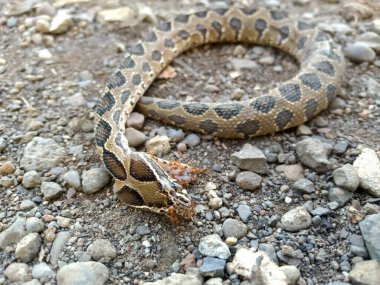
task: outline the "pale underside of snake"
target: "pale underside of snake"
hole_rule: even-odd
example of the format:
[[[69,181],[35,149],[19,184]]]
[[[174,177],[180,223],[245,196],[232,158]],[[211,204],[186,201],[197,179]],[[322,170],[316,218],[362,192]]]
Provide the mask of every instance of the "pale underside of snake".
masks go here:
[[[290,18],[282,11],[268,10],[263,8],[253,9],[231,8],[205,11],[187,15],[178,15],[172,22],[165,22],[151,32],[140,42],[129,48],[118,69],[111,78],[98,102],[96,111],[99,116],[95,130],[95,139],[105,166],[115,179],[114,190],[122,202],[134,207],[147,209],[173,217],[190,218],[193,214],[194,204],[186,190],[163,170],[165,162],[146,153],[134,151],[129,147],[125,134],[125,124],[136,104],[139,111],[149,116],[183,128],[220,137],[237,138],[262,135],[279,131],[302,124],[327,107],[339,90],[343,76],[344,58],[339,48],[328,35],[302,21]],[[192,103],[142,97],[144,93],[158,74],[177,56],[184,51],[204,43],[232,42],[251,43],[275,47],[295,57],[300,65],[299,73],[288,81],[280,83],[267,93],[244,102],[213,103],[209,104],[196,102]]]

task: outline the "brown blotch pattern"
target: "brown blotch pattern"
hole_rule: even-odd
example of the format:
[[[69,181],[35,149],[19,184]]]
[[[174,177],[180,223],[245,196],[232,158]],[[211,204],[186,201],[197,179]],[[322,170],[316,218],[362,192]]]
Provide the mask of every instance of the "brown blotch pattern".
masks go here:
[[[137,191],[125,185],[117,192],[117,195],[120,200],[121,201],[129,205],[134,206],[142,206],[144,205],[144,201],[143,199]]]
[[[154,174],[154,173],[146,163],[139,156],[132,153],[130,159],[130,175],[135,179],[144,182],[156,181],[157,179]]]
[[[184,117],[177,115],[171,115],[168,117],[170,121],[174,123],[174,124],[178,126],[183,126],[181,125],[185,124],[186,120]]]
[[[100,116],[104,115],[104,114],[112,109],[115,104],[115,100],[112,94],[109,91],[104,94],[104,95],[100,97],[97,103],[96,113]]]
[[[281,96],[287,100],[294,103],[294,102],[298,102],[301,98],[301,91],[299,85],[291,83],[287,83],[289,84],[284,84],[279,87],[278,89]]]
[[[265,95],[258,97],[251,102],[250,106],[254,109],[261,113],[269,113],[274,107],[276,102],[276,98],[273,96],[268,95]]]
[[[122,73],[120,72],[122,71],[117,71],[111,78],[111,79],[107,86],[110,89],[114,89],[123,85],[126,83],[126,79]]]
[[[104,146],[111,133],[112,129],[112,128],[105,120],[101,119],[98,123],[96,127],[95,133],[95,137],[96,145],[104,148]]]
[[[256,134],[259,131],[260,127],[260,123],[258,120],[252,119],[237,124],[237,125],[235,128],[236,131],[240,133],[242,133],[246,136],[252,136]]]
[[[145,50],[143,44],[141,43],[139,43],[133,46],[129,47],[127,51],[130,53],[128,54],[134,55],[141,56],[145,54]]]
[[[321,84],[320,80],[317,74],[313,73],[306,73],[299,75],[299,79],[301,80],[303,84],[307,86],[311,89],[316,91],[320,90],[322,85]]]
[[[211,120],[204,120],[199,123],[199,128],[205,132],[207,134],[214,134],[218,129],[218,124]]]
[[[307,120],[311,119],[314,116],[318,106],[318,102],[315,99],[311,98],[306,103],[305,109],[305,113]]]
[[[275,118],[275,122],[279,130],[285,129],[289,122],[291,122],[294,116],[292,111],[285,109],[284,109],[277,114]]]
[[[190,103],[188,104],[184,104],[183,107],[186,111],[188,113],[192,115],[198,116],[202,115],[209,109],[207,105],[206,104],[198,103]]]
[[[241,104],[236,103],[232,103],[230,104],[226,104],[220,105],[214,108],[214,110],[218,116],[224,118],[222,119],[228,120],[234,117],[240,113],[240,111],[245,107]]]
[[[314,63],[313,66],[319,71],[323,73],[332,77],[335,75],[335,71],[334,67],[330,62],[326,61],[322,61],[320,62]]]
[[[124,180],[127,179],[127,174],[124,167],[122,163],[113,153],[108,151],[109,150],[104,149],[103,152],[103,161],[106,167],[113,177],[120,180]]]

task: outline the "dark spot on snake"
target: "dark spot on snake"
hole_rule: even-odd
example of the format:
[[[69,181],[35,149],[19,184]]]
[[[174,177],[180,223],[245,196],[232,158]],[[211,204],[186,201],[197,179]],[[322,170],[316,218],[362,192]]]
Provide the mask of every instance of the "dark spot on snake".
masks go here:
[[[144,105],[149,105],[155,102],[155,100],[153,98],[149,97],[141,97],[138,103]]]
[[[124,105],[125,103],[130,95],[131,95],[131,93],[129,89],[125,90],[124,90],[121,95],[121,101]]]
[[[215,21],[214,20],[211,24],[211,25],[218,34],[219,37],[221,37],[222,33],[222,26],[219,22]]]
[[[119,132],[115,140],[115,144],[119,147],[125,151],[127,150],[125,149],[123,144],[122,143],[122,138],[123,134],[120,132]]]
[[[119,110],[116,110],[113,114],[113,121],[117,124],[119,123],[121,112],[120,108]]]
[[[278,130],[282,130],[285,129],[288,124],[293,118],[294,117],[293,112],[290,111],[286,109],[284,109],[277,114],[275,118],[275,122],[278,128]]]
[[[300,38],[299,39],[297,43],[297,49],[300,50],[304,48],[306,41],[307,43],[308,38],[307,36],[303,36]]]
[[[230,119],[238,115],[243,108],[243,105],[242,105],[238,103],[226,103],[228,104],[224,104],[214,107],[214,111],[216,112],[219,117],[221,117],[226,120]]]
[[[188,32],[185,30],[181,30],[178,32],[178,36],[182,39],[185,40],[189,38],[190,35],[189,32]]]
[[[328,33],[322,32],[320,31],[317,36],[315,40],[316,42],[320,42],[330,40],[331,38]]]
[[[171,115],[168,117],[170,121],[174,123],[175,125],[182,126],[185,122],[186,121],[184,117],[176,115]]]
[[[199,123],[199,128],[203,130],[205,134],[211,134],[215,133],[218,129],[218,124],[211,120],[204,120]]]
[[[287,83],[289,84],[284,84],[279,87],[278,89],[282,97],[291,102],[296,102],[300,100],[301,96],[301,91],[299,85],[291,83]]]
[[[158,100],[157,105],[162,109],[168,110],[173,109],[180,105],[180,103],[176,101],[164,100],[160,101],[159,102]]]
[[[157,27],[158,30],[167,32],[170,31],[171,31],[172,26],[171,22],[167,21],[165,22],[161,22]]]
[[[144,205],[144,201],[140,194],[135,190],[125,185],[117,192],[117,197],[118,195],[119,200],[129,205],[134,206],[142,206]]]
[[[245,8],[241,9],[241,10],[245,15],[250,16],[256,13],[257,11],[257,9],[253,8]]]
[[[142,43],[139,43],[135,45],[128,48],[128,52],[132,55],[134,55],[141,56],[145,54],[145,52],[144,47]]]
[[[335,75],[335,71],[334,67],[330,62],[326,61],[323,61],[315,63],[313,65],[316,69],[325,74],[330,76],[334,76]]]
[[[252,136],[256,134],[259,130],[260,128],[260,122],[257,120],[253,119],[238,123],[235,128],[236,131],[240,133],[242,133],[246,136]]]
[[[205,40],[206,37],[207,31],[207,30],[203,25],[199,24],[196,25],[196,30],[200,32]]]
[[[251,107],[261,113],[269,113],[274,107],[276,102],[276,98],[273,96],[268,95],[265,95],[258,97],[253,100],[250,105]]]
[[[299,74],[299,78],[303,84],[307,86],[313,90],[317,91],[321,89],[321,83],[319,77],[314,73],[305,73],[300,75]]]
[[[221,16],[224,16],[225,14],[228,10],[229,9],[223,8],[217,8],[219,9],[214,9],[215,12]]]
[[[132,84],[136,86],[140,84],[141,82],[141,75],[139,74],[134,74],[132,77]]]
[[[313,28],[313,27],[314,26],[309,23],[302,21],[298,21],[297,24],[298,29],[301,31],[302,31]]]
[[[153,31],[150,32],[145,36],[144,41],[146,42],[153,43],[151,42],[156,42],[157,40],[157,36],[155,32]]]
[[[121,86],[125,84],[126,83],[126,79],[122,73],[120,72],[122,71],[117,71],[111,78],[107,86],[109,89],[113,89]]]
[[[334,51],[331,47],[330,50],[325,50],[320,52],[320,56],[321,55],[325,56],[339,63],[341,62],[340,56],[336,53]]]
[[[270,11],[270,12],[272,19],[277,20],[281,20],[287,17],[286,13],[285,12],[277,11]]]
[[[186,111],[188,113],[192,115],[198,116],[202,115],[209,109],[208,105],[200,103],[190,103],[188,104],[184,104],[183,107]]]
[[[123,180],[127,179],[127,174],[121,161],[111,152],[105,149],[103,149],[103,161],[106,167],[113,177],[119,180]]]
[[[109,91],[104,94],[104,95],[100,97],[97,104],[96,113],[100,116],[104,115],[104,114],[110,110],[111,110],[115,103],[115,100],[112,94]]]
[[[96,145],[104,148],[104,146],[107,140],[111,133],[112,129],[112,128],[105,120],[101,119],[96,126],[95,133],[95,137]]]
[[[164,40],[164,46],[168,48],[173,48],[175,45],[174,41],[171,39],[168,38]]]
[[[143,62],[142,67],[143,72],[146,72],[147,73],[151,71],[151,67],[149,63],[147,62]]]
[[[257,19],[255,23],[255,28],[258,32],[259,33],[259,37],[261,37],[263,33],[263,32],[267,27],[267,22],[263,19]]]
[[[334,98],[336,92],[336,88],[335,85],[331,84],[330,83],[327,87],[326,93],[328,102],[328,104],[329,106],[332,102]]]
[[[239,18],[234,17],[232,19],[231,17],[230,24],[229,22],[231,28],[235,31],[236,35],[238,34],[240,29],[241,29],[242,25],[241,20],[237,19]]]
[[[135,67],[135,62],[130,56],[126,56],[128,57],[125,57],[123,61],[121,62],[120,67],[123,68],[131,69]]]
[[[154,61],[160,61],[161,59],[161,52],[158,50],[154,50],[153,49],[152,54],[151,56]]]
[[[139,181],[145,182],[156,181],[157,179],[152,170],[140,156],[131,152],[130,159],[130,175],[135,179]]]
[[[154,118],[158,118],[158,113],[154,110],[151,109],[147,111],[146,114],[150,117],[156,119]]]
[[[176,16],[174,20],[174,21],[185,24],[186,23],[188,23],[190,15],[186,14],[179,14],[181,15]]]
[[[318,106],[318,102],[315,99],[311,98],[306,103],[305,109],[305,113],[307,120],[311,119],[314,116]]]
[[[207,15],[208,11],[200,11],[193,14],[195,15],[195,16],[199,18],[205,18]]]
[[[288,26],[284,26],[279,29],[280,33],[280,37],[281,37],[280,41],[282,41],[286,39],[287,37],[288,39],[289,33],[289,28]]]

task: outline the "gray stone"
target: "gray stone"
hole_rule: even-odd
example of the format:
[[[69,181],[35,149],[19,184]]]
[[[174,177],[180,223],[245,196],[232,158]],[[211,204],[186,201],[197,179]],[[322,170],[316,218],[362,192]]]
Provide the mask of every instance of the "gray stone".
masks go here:
[[[361,153],[353,163],[354,168],[357,170],[360,181],[360,187],[362,188],[372,195],[376,197],[380,197],[380,161],[375,151],[368,148],[364,148]]]
[[[25,211],[27,211],[35,207],[36,205],[33,201],[29,200],[23,200],[20,204],[20,210]]]
[[[332,146],[328,144],[324,143],[317,139],[311,138],[307,138],[297,143],[296,148],[296,152],[299,159],[303,164],[311,168],[317,172],[322,173],[328,171],[330,168],[330,163],[328,159],[328,156],[332,150]]]
[[[351,266],[349,262],[346,260],[343,261],[339,264],[340,268],[341,271],[344,272],[349,272],[351,270]]]
[[[230,60],[234,69],[238,71],[242,70],[243,69],[251,69],[255,70],[257,69],[259,65],[254,61],[249,59],[239,58],[232,58]]]
[[[166,136],[162,136],[158,135],[148,140],[145,145],[148,152],[150,152],[156,155],[161,154],[166,154],[170,152],[171,148],[170,141],[168,137]]]
[[[292,265],[284,265],[286,266],[281,266],[280,269],[286,275],[288,282],[289,280],[289,285],[296,285],[301,276],[300,273],[300,272],[296,266]]]
[[[213,257],[208,257],[204,258],[202,266],[199,269],[202,276],[207,277],[223,277],[224,275],[224,269],[226,264],[226,260]]]
[[[211,278],[207,280],[204,284],[205,285],[223,285],[223,279],[221,278]]]
[[[364,258],[366,259],[368,258],[368,254],[367,249],[366,249],[364,240],[362,236],[353,234],[353,235],[350,236],[351,249],[351,253],[355,256],[359,256]]]
[[[64,250],[65,247],[67,242],[68,242],[71,237],[70,233],[66,231],[62,231],[64,232],[58,232],[51,248],[50,253],[50,263],[54,266],[56,266],[60,257],[60,256]]]
[[[40,263],[36,265],[35,265],[32,270],[32,276],[33,278],[47,280],[54,277],[55,273],[48,264],[44,263]]]
[[[198,145],[202,142],[201,141],[200,137],[196,134],[192,134],[194,133],[187,135],[181,142],[185,144],[190,147],[193,147]]]
[[[7,145],[8,145],[6,140],[2,137],[0,137],[0,153],[4,150],[6,149]]]
[[[380,214],[373,214],[375,215],[370,215],[366,217],[363,221],[359,222],[359,226],[364,240],[369,254],[371,258],[375,260],[380,261]]]
[[[9,245],[16,243],[22,239],[23,237],[27,235],[27,232],[25,227],[26,219],[26,218],[18,216],[16,219],[7,229],[3,230],[0,234],[0,249],[4,249]]]
[[[43,221],[35,217],[31,217],[27,219],[25,225],[27,233],[36,233],[40,232],[44,229],[44,225]]]
[[[333,152],[336,154],[341,155],[345,153],[348,147],[348,142],[346,141],[339,141],[339,142],[335,144],[333,148]]]
[[[187,274],[173,273],[168,277],[164,278],[164,279],[153,282],[145,282],[141,284],[144,285],[173,285],[177,284],[188,285],[202,285],[203,283],[203,279],[201,276],[193,274]]]
[[[128,145],[131,147],[136,147],[142,145],[147,140],[147,136],[142,132],[139,131],[134,128],[128,127],[125,134],[128,141]]]
[[[317,207],[310,212],[313,216],[321,216],[329,214],[331,212],[330,209],[322,207]]]
[[[47,200],[50,200],[56,198],[64,192],[63,188],[58,184],[54,182],[42,182],[41,187],[41,191],[44,196]]]
[[[354,193],[343,189],[338,187],[334,187],[329,190],[328,195],[329,200],[333,202],[337,202],[340,207],[341,207],[344,205],[353,197]]]
[[[348,44],[343,50],[344,53],[347,58],[356,63],[371,62],[375,59],[376,55],[375,51],[370,48],[368,44],[361,42],[357,42],[352,44]]]
[[[252,214],[251,208],[248,205],[244,204],[239,204],[238,208],[235,210],[237,211],[239,216],[242,220],[243,222],[247,222]]]
[[[57,14],[54,16],[52,20],[50,25],[49,30],[50,33],[59,34],[66,32],[71,26],[73,22],[72,16],[68,14],[66,10],[58,10]]]
[[[247,190],[252,191],[257,189],[261,186],[262,178],[261,176],[253,172],[249,171],[244,171],[240,173],[239,173],[236,178],[236,182],[239,187],[245,190]]]
[[[57,281],[58,285],[74,285],[78,284],[83,285],[101,285],[106,284],[109,277],[109,271],[107,267],[101,263],[97,262],[90,261],[88,262],[80,262],[72,263],[62,267],[57,274]]]
[[[279,263],[276,252],[275,248],[272,244],[260,243],[258,249],[261,251],[265,252],[270,259],[275,263],[277,264]]]
[[[41,179],[40,174],[33,170],[27,172],[23,175],[23,179],[22,184],[24,187],[28,189],[37,187],[38,186],[41,184]]]
[[[199,245],[199,251],[205,256],[217,257],[221,259],[228,259],[231,254],[228,247],[222,240],[219,235],[215,234],[212,234],[201,238]]]
[[[98,191],[108,184],[111,180],[111,176],[105,168],[101,167],[99,168],[94,168],[84,172],[82,175],[82,188],[83,192],[87,194],[91,194],[96,192]]]
[[[96,261],[102,260],[107,261],[108,261],[115,258],[117,252],[115,247],[109,240],[103,239],[96,239],[87,249],[87,251],[92,258]]]
[[[353,192],[356,190],[359,185],[359,177],[357,171],[353,166],[349,164],[345,164],[345,165],[333,171],[333,173],[332,173],[334,181],[337,186]]]
[[[300,191],[303,193],[310,194],[315,192],[315,188],[313,183],[310,180],[306,179],[299,179],[301,180],[297,180],[293,185],[293,188],[296,190]]]
[[[231,218],[227,218],[229,219],[225,220],[222,226],[222,228],[223,234],[225,238],[232,237],[239,239],[243,237],[247,234],[248,230],[248,226],[243,223],[237,220]]]
[[[151,233],[151,231],[148,226],[144,225],[139,225],[138,227],[137,225],[136,232],[137,234],[141,236],[146,235]]]
[[[24,152],[19,165],[27,171],[35,170],[38,171],[47,171],[52,168],[59,165],[63,161],[66,156],[66,150],[58,144],[52,139],[48,138],[34,137],[26,146],[24,149]]]
[[[143,126],[145,119],[144,115],[140,113],[136,112],[132,112],[130,116],[127,121],[127,126],[136,129],[141,129]]]
[[[21,239],[16,246],[15,255],[17,258],[24,262],[28,262],[33,260],[36,255],[38,254],[41,244],[41,238],[38,233],[30,233]]]
[[[24,263],[12,263],[5,269],[4,274],[11,282],[23,282],[27,281],[32,279],[31,278],[30,271],[28,265]]]
[[[379,52],[380,50],[380,35],[376,33],[372,32],[365,32],[357,37],[357,42],[362,43],[365,45],[366,45],[372,49],[376,52]]]
[[[22,285],[41,285],[41,281],[40,283],[37,279],[32,279],[32,280],[22,283]]]
[[[289,211],[284,214],[281,219],[281,222],[284,227],[285,230],[291,232],[295,232],[306,229],[311,225],[311,217],[304,207],[300,206]]]
[[[71,186],[77,190],[80,190],[81,188],[81,183],[80,176],[78,172],[79,171],[74,170],[70,170],[64,174],[63,178],[67,184],[68,183]]]
[[[378,261],[374,260],[371,260],[367,261],[363,261],[359,263],[355,264],[354,268],[352,270],[349,275],[351,280],[352,284],[357,285],[377,285],[379,284],[380,276],[380,264]]]
[[[293,181],[297,181],[304,178],[303,171],[304,171],[302,167],[301,166],[297,164],[292,164],[294,165],[280,165],[276,166],[275,170],[280,173],[284,173],[285,176],[288,180]]]
[[[252,171],[261,174],[265,174],[268,170],[267,166],[267,162],[265,154],[259,149],[249,144],[244,144],[243,148],[238,152],[233,153],[231,156],[232,163],[242,169]]]

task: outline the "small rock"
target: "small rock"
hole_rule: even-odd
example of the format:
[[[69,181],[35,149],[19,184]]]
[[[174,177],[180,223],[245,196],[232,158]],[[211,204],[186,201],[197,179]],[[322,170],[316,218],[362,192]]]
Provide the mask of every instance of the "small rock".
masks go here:
[[[0,167],[0,174],[6,175],[14,173],[16,169],[15,165],[10,161],[7,161],[3,163]]]
[[[254,70],[258,69],[259,65],[254,61],[249,59],[241,58],[234,58],[230,59],[232,65],[235,70],[238,71],[246,69]]]
[[[156,136],[146,142],[146,147],[148,152],[151,152],[157,155],[158,154],[166,154],[170,152],[171,148],[169,141],[169,138],[166,136]]]
[[[41,238],[38,233],[30,233],[21,239],[17,245],[15,252],[16,257],[21,260],[21,261],[26,262],[32,261],[37,254],[38,254],[41,244]]]
[[[62,228],[68,228],[72,220],[69,218],[58,216],[56,217],[58,226],[60,226]]]
[[[265,174],[267,171],[267,162],[265,154],[259,149],[249,144],[244,144],[243,148],[238,152],[233,153],[231,156],[232,163],[244,170],[249,170],[261,174]]]
[[[103,239],[97,239],[88,247],[87,251],[90,255],[95,261],[99,261],[100,259],[104,259],[108,261],[115,258],[117,252],[115,247],[109,240]]]
[[[4,270],[4,275],[8,278],[10,282],[25,282],[29,280],[31,280],[30,271],[28,265],[24,263],[12,263]]]
[[[374,150],[368,148],[364,148],[361,153],[354,162],[353,165],[357,171],[360,181],[360,187],[366,190],[367,192],[376,197],[380,197],[380,161],[376,154]]]
[[[137,147],[141,145],[147,140],[147,136],[144,133],[137,130],[133,128],[129,127],[128,129],[127,127],[125,134],[128,141],[128,145],[131,147]]]
[[[71,186],[77,190],[80,190],[81,188],[81,183],[80,176],[78,172],[79,171],[74,170],[70,170],[64,174],[63,179]]]
[[[190,285],[202,285],[203,283],[203,278],[200,276],[192,274],[188,274],[172,273],[170,276],[158,281],[154,282],[145,282],[140,285],[167,285],[171,284],[173,285],[177,284]]]
[[[328,155],[329,155],[332,149],[331,145],[324,143],[317,139],[311,138],[307,138],[297,143],[296,148],[296,152],[300,161],[305,165],[311,168],[317,172],[322,173],[328,171],[330,168],[330,163],[328,159]]]
[[[199,270],[202,276],[209,277],[223,277],[224,275],[224,269],[226,264],[226,260],[212,257],[208,257],[204,258],[203,263]]]
[[[248,226],[243,223],[237,220],[231,218],[227,218],[229,219],[225,220],[222,226],[222,228],[223,234],[225,238],[232,237],[236,237],[234,238],[240,239],[246,235],[248,231]]]
[[[48,264],[44,263],[40,263],[36,265],[35,265],[32,270],[32,277],[38,279],[42,279],[47,280],[53,277],[54,277],[55,273]]]
[[[311,217],[310,215],[303,206],[301,206],[296,208],[289,211],[282,216],[281,221],[286,231],[295,232],[306,229],[311,225]]]
[[[66,231],[61,231],[63,232],[58,232],[58,234],[56,236],[50,251],[50,263],[54,266],[58,265],[58,261],[62,253],[63,252],[67,242],[68,242],[71,237],[70,233]]]
[[[353,196],[354,195],[353,192],[347,191],[341,188],[337,187],[334,187],[329,190],[328,197],[331,202],[337,202],[340,207],[341,207],[347,203]]]
[[[83,95],[83,94],[79,92],[74,94],[73,95],[66,98],[67,102],[70,106],[78,108],[78,107],[85,106],[86,104],[86,100]],[[86,124],[85,126],[82,122],[81,124],[81,128],[84,126],[86,129]]]
[[[6,140],[2,137],[0,137],[0,153],[4,150],[6,149],[7,145],[8,145]]]
[[[332,173],[334,181],[337,186],[353,192],[356,190],[359,185],[359,179],[358,174],[356,170],[353,166],[349,164],[345,164],[344,166],[337,169],[332,172],[334,173]]]
[[[238,208],[235,210],[238,212],[239,216],[242,220],[242,221],[246,223],[249,219],[252,213],[251,209],[248,205],[244,204],[239,204]]]
[[[52,33],[56,34],[60,34],[66,32],[70,27],[73,23],[73,19],[72,18],[66,11],[62,10],[59,10],[52,20],[49,30]]]
[[[183,271],[186,272],[189,267],[196,267],[196,260],[194,254],[188,253],[185,257],[181,262],[180,265]]]
[[[299,165],[297,164],[293,164],[295,165],[280,165],[276,166],[275,170],[278,172],[283,173],[288,180],[293,181],[297,181],[304,178],[303,172],[304,172],[303,168]]]
[[[55,198],[62,194],[64,191],[62,187],[58,184],[54,182],[42,182],[41,187],[41,191],[44,196],[47,200],[50,200]]]
[[[38,56],[40,59],[47,60],[52,58],[53,56],[51,52],[50,53],[49,49],[46,48],[38,51]]]
[[[217,234],[212,234],[201,238],[199,245],[199,250],[202,254],[206,256],[217,257],[221,259],[228,259],[231,254],[228,247]]]
[[[42,33],[44,34],[49,32],[50,24],[50,23],[47,19],[43,18],[38,18],[40,19],[37,19],[35,24],[36,30],[37,32]]]
[[[97,13],[97,21],[104,22],[119,22],[128,23],[128,26],[133,26],[137,24],[136,17],[137,16],[135,11],[129,7],[127,6],[123,6],[125,7],[118,7],[118,8],[102,10]]]
[[[289,285],[296,285],[301,276],[300,273],[300,272],[296,266],[292,265],[286,265],[280,267],[280,270],[283,271],[286,276],[288,281],[289,281]]]
[[[329,214],[331,211],[327,208],[321,207],[317,207],[310,212],[313,216],[323,216]]]
[[[18,216],[11,226],[4,230],[0,233],[0,249],[4,249],[9,245],[19,242],[23,237],[27,235],[26,228],[25,229],[26,218]]]
[[[132,112],[130,116],[127,121],[127,126],[136,129],[141,129],[143,126],[145,119],[144,115],[141,114],[137,112]]]
[[[278,262],[277,254],[275,248],[272,244],[262,243],[261,242],[258,249],[266,254],[274,263],[278,264],[279,260]]]
[[[240,173],[239,173],[236,178],[236,182],[239,187],[246,190],[252,191],[257,189],[261,186],[262,178],[261,176],[253,172],[249,171],[244,171]]]
[[[301,180],[297,180],[293,185],[293,188],[296,190],[303,192],[301,193],[311,194],[315,192],[315,188],[313,183],[310,180],[306,179],[299,179]]]
[[[190,147],[193,147],[198,145],[202,142],[201,141],[200,137],[196,134],[190,134],[186,136],[181,142],[185,144]]]
[[[105,168],[101,167],[99,168],[94,168],[84,172],[82,175],[82,191],[87,194],[91,194],[97,192],[109,183],[111,179],[111,175],[109,173]]]
[[[375,51],[370,48],[366,43],[358,42],[357,43],[349,44],[343,49],[344,55],[352,61],[356,63],[371,62],[375,59],[376,55]]]
[[[33,201],[29,200],[23,200],[20,204],[20,210],[25,211],[27,211],[35,207],[36,205]]]
[[[88,285],[101,285],[106,284],[109,277],[109,270],[106,266],[101,263],[97,262],[90,261],[88,262],[79,262],[73,263],[66,265],[59,269],[57,276],[57,280],[58,284],[63,285],[71,285],[75,284]]]
[[[351,252],[354,256],[358,256],[368,259],[368,254],[363,237],[359,235],[351,235],[350,238],[351,248]],[[345,270],[348,271],[350,270]]]
[[[380,276],[380,264],[378,261],[374,260],[367,260],[369,261],[364,261],[356,264],[352,270],[349,275],[353,284],[356,285],[377,285],[379,284]]]
[[[31,217],[27,219],[25,225],[27,233],[37,233],[43,231],[44,227],[44,224],[41,219],[39,219],[35,217]]]
[[[312,133],[311,129],[307,126],[303,124],[297,127],[296,135],[299,136],[308,136],[312,135]]]
[[[373,214],[375,215],[370,215],[360,222],[359,221],[359,226],[364,240],[369,254],[371,258],[372,259],[380,261],[380,214]]]
[[[41,179],[40,174],[33,170],[27,172],[23,175],[23,179],[22,184],[24,187],[28,189],[37,187],[38,186],[41,184]]]

